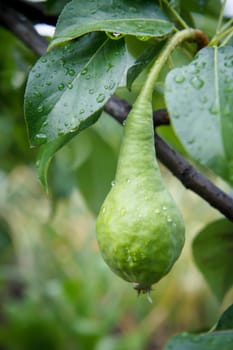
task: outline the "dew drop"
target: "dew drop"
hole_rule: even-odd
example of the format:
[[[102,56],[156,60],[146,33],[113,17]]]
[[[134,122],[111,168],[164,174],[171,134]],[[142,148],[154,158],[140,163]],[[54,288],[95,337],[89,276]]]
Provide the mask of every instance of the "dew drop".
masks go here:
[[[46,121],[42,124],[43,128],[44,128],[48,125],[48,121]]]
[[[47,61],[47,59],[46,58],[42,58],[41,61],[42,63],[46,63]]]
[[[60,91],[64,90],[65,86],[62,82],[61,84],[59,84],[58,88]]]
[[[53,83],[50,81],[46,81],[46,85],[49,86]]]
[[[195,138],[190,138],[192,139],[189,139],[187,143],[190,145],[194,144],[195,142]]]
[[[233,90],[233,84],[231,83],[232,84],[227,84],[229,85],[225,87],[224,91],[225,93],[232,92]]]
[[[34,94],[35,96],[40,97],[41,95],[42,94],[38,91],[35,91]]]
[[[156,214],[159,214],[160,212],[159,208],[158,210],[157,208],[155,211]]]
[[[81,71],[81,75],[85,75],[88,71],[88,68],[86,67]]]
[[[94,89],[89,89],[89,94],[93,94],[94,93]]]
[[[217,104],[215,103],[213,103],[211,107],[209,109],[210,113],[214,115],[217,115],[219,112],[219,108]]]
[[[69,89],[72,89],[73,88],[73,84],[72,83],[68,83],[67,85]]]
[[[100,103],[104,101],[105,97],[106,96],[102,93],[101,93],[97,96],[96,100],[99,104]]]
[[[115,66],[111,63],[108,63],[107,72],[109,72],[109,70],[110,70]]]
[[[209,99],[205,96],[201,96],[200,99],[200,100],[202,103],[206,103],[208,100]]]
[[[38,78],[42,75],[40,73],[36,73],[35,76],[37,78]]]
[[[181,73],[177,74],[174,78],[175,82],[180,83],[184,82],[185,80],[185,78],[183,74]]]
[[[223,113],[226,117],[227,116],[231,114],[231,110],[229,104],[226,104],[224,107]]]
[[[170,222],[168,223],[172,222],[172,219],[169,215],[167,218],[167,222]]]
[[[112,80],[110,80],[109,85],[109,89],[112,90],[115,86],[116,85],[114,81]]]
[[[112,181],[111,184],[112,187],[116,186],[115,185],[115,181]]]
[[[127,121],[125,120],[127,119],[125,119],[122,124],[124,126],[125,126]]]
[[[166,208],[168,207],[164,206],[162,208],[164,211],[168,209]]]
[[[35,135],[35,138],[38,140],[42,141],[46,141],[47,140],[47,136],[43,133],[39,133]]]
[[[74,69],[70,69],[68,73],[70,76],[74,76],[75,74],[75,70]]]
[[[198,76],[194,76],[190,81],[191,85],[196,89],[200,89],[204,84],[204,81],[200,78]]]
[[[103,215],[106,211],[106,208],[104,206],[102,209],[102,210]]]
[[[42,113],[44,110],[44,108],[41,104],[37,109],[38,114],[39,113]]]
[[[177,113],[174,113],[174,117],[175,119],[179,119],[180,117],[181,116]]]
[[[232,67],[233,65],[233,60],[228,60],[228,61],[224,63],[224,66],[228,67]]]
[[[82,114],[86,111],[84,109],[80,109],[79,113]]]
[[[58,129],[58,136],[63,136],[65,134],[64,130],[60,129]]]
[[[91,76],[92,75],[88,74],[87,73],[86,80],[90,80]]]

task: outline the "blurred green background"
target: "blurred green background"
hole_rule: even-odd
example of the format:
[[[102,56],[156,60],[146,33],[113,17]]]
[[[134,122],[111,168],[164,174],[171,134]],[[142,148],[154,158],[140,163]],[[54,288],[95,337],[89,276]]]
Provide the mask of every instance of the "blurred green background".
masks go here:
[[[23,96],[28,73],[37,58],[9,33],[1,28],[0,33],[0,42],[4,44],[4,55],[0,54],[0,350],[77,350],[154,350],[161,349],[171,335],[181,331],[203,331],[208,329],[214,324],[232,296],[232,290],[228,293],[222,305],[218,305],[194,264],[191,252],[191,243],[196,234],[204,225],[220,215],[206,203],[194,194],[187,190],[161,166],[169,188],[182,211],[186,224],[186,243],[181,257],[175,265],[171,273],[154,287],[152,293],[153,304],[150,304],[144,295],[138,297],[131,285],[123,281],[111,272],[101,258],[95,238],[95,216],[104,197],[110,188],[114,175],[122,131],[120,126],[104,113],[94,126],[83,132],[59,152],[52,164],[49,174],[50,194],[46,194],[37,178],[36,169],[36,158],[37,150],[29,148],[23,112]],[[163,133],[169,137],[169,131]]]

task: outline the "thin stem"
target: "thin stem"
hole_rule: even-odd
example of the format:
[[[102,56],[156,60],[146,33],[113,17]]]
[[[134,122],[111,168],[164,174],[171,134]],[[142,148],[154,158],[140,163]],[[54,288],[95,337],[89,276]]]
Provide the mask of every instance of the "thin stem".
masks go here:
[[[155,83],[157,79],[162,68],[166,62],[173,50],[180,44],[184,41],[190,39],[195,39],[197,35],[196,30],[192,29],[185,29],[175,34],[168,42],[164,48],[159,56],[154,63],[150,71],[147,79],[142,89],[139,97],[146,98],[152,95]]]
[[[218,34],[220,32],[222,24],[224,13],[224,11],[227,0],[224,0],[222,4],[221,11],[219,17],[217,26],[216,30],[216,34]]]
[[[216,46],[218,44],[220,40],[227,36],[231,33],[232,33],[233,29],[231,26],[229,29],[228,27],[228,29],[224,31],[219,33],[219,34],[212,38],[212,39],[209,44],[209,46]]]
[[[228,34],[228,35],[221,44],[220,47],[227,45],[227,44],[233,36],[233,29],[232,32]]]
[[[168,0],[162,0],[162,1],[167,7],[173,15],[178,21],[181,25],[182,27],[186,29],[190,27],[186,24],[186,23],[180,16],[177,12],[167,1]]]
[[[224,31],[228,28],[233,24],[233,18],[230,19],[222,26],[221,30]]]

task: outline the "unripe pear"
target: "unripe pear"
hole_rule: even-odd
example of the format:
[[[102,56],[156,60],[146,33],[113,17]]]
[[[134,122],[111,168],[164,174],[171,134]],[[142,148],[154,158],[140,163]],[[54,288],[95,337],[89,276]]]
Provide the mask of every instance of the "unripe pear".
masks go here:
[[[168,273],[179,256],[184,243],[184,225],[182,217],[162,178],[155,155],[153,122],[152,121],[152,99],[142,95],[137,100],[127,118],[116,174],[115,181],[101,208],[97,221],[96,227],[98,244],[104,260],[114,272],[125,280],[134,283],[138,292],[147,292],[151,290],[151,285],[157,282]]]

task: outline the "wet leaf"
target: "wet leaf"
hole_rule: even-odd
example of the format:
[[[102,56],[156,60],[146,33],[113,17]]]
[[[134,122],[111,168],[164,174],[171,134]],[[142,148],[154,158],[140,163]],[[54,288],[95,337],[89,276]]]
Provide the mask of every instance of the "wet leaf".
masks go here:
[[[226,293],[233,284],[233,276],[232,272],[233,260],[233,223],[225,219],[220,219],[209,224],[197,234],[193,242],[193,253],[196,264],[204,276],[216,297],[221,301]]]
[[[102,33],[94,33],[84,37],[77,41],[73,41],[66,45],[57,47],[39,59],[29,75],[25,96],[25,113],[31,145],[38,145],[55,140],[70,133],[74,134],[94,123],[100,114],[102,108],[111,95],[113,94],[118,84],[121,79],[127,63],[127,56],[124,41],[113,41],[109,39]]]
[[[146,48],[140,56],[129,69],[127,72],[127,86],[129,90],[130,90],[134,81],[138,76],[153,59],[155,59],[156,55],[159,53],[162,48],[164,44],[164,42],[160,42],[155,45],[156,44],[154,44]]]
[[[116,40],[119,34],[125,35],[126,34],[135,35],[143,38],[148,37],[162,37],[167,35],[172,32],[174,28],[173,24],[169,22],[164,14],[157,5],[150,1],[135,1],[133,2],[129,0],[87,0],[83,2],[73,0],[66,5],[60,16],[58,21],[54,38],[49,46],[52,47],[57,44],[71,40],[89,32],[96,31],[104,31],[112,33]]]
[[[219,320],[217,324],[216,329],[217,331],[222,330],[233,329],[233,304],[227,308],[222,315]]]
[[[231,183],[233,183],[233,154],[232,149],[233,127],[233,120],[232,116],[233,104],[232,94],[233,90],[233,48],[229,46],[220,48],[214,47],[203,48],[189,65],[172,70],[167,76],[165,84],[166,86],[165,96],[167,105],[174,128],[176,132],[188,153],[197,161],[203,165],[208,167],[220,176]]]
[[[186,333],[182,333],[171,338],[163,350],[220,350],[218,349],[225,350],[232,350],[233,338],[233,331],[223,331],[221,332],[214,332],[205,334],[197,335]]]

